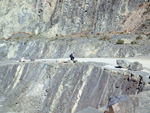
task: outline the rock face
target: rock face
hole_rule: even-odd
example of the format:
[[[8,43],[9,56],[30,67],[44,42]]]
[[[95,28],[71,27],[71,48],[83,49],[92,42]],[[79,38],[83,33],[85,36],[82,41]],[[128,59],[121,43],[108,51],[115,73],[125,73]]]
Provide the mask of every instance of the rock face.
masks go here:
[[[147,9],[150,7],[148,5],[144,5],[140,7],[143,4],[145,4],[145,0],[124,0],[120,1],[114,0],[93,0],[95,1],[87,0],[44,0],[22,0],[24,1],[16,0],[11,1],[9,0],[0,0],[0,38],[9,38],[13,34],[20,32],[25,32],[38,35],[48,36],[50,37],[58,35],[70,35],[83,33],[84,34],[95,34],[101,32],[112,32],[121,31],[130,32],[134,31],[139,28],[143,28],[142,24],[145,24],[148,30],[149,32],[149,28],[147,25],[149,17],[149,13]],[[133,20],[136,18],[137,21],[133,22]],[[139,17],[145,17],[142,19]]]
[[[132,71],[139,71],[143,70],[143,68],[142,64],[136,61],[137,62],[129,62],[125,60],[117,60],[116,62],[119,67],[128,69]]]
[[[108,107],[112,107],[113,111],[113,113],[134,113],[135,108],[134,108],[132,100],[130,99],[128,95],[122,95],[120,96],[119,96],[111,98],[108,105],[110,106]],[[110,110],[111,110],[110,108],[109,113],[111,113]]]
[[[117,104],[113,106],[114,112],[115,113],[134,113],[135,108],[134,107],[131,100],[129,99],[121,103],[117,103]]]
[[[134,63],[130,63],[129,68],[129,70],[134,71],[139,71],[143,70],[143,67],[141,63],[137,62],[132,62]]]
[[[34,59],[47,58],[69,58],[70,53],[75,52],[77,57],[131,57],[143,55],[150,56],[150,42],[149,38],[150,32],[150,2],[146,0],[0,0],[0,113],[81,113],[88,112],[97,113],[103,111],[102,107],[110,107],[110,113],[143,113],[143,111],[147,113],[150,111],[149,107],[150,75],[148,72],[142,73],[142,65],[136,62],[129,64],[123,61],[117,63],[124,67],[129,66],[129,70],[108,69],[106,64],[86,63],[71,63],[63,62],[58,60],[57,63],[49,62],[38,62]],[[116,42],[121,39],[125,44],[119,46]],[[126,95],[121,101],[120,95]],[[114,97],[114,101],[110,100],[110,97]],[[131,95],[137,97],[131,99]],[[30,60],[30,62],[26,62],[26,59]],[[11,62],[7,60],[13,60]]]
[[[149,113],[150,109],[148,105],[150,104],[150,91],[145,91],[141,93],[138,95],[139,103],[139,104],[140,105],[136,106],[136,110],[135,113],[140,113],[144,112],[145,113]]]
[[[116,62],[119,67],[123,68],[127,68],[128,70],[128,68],[130,64],[131,63],[125,60],[117,60]]]
[[[104,70],[100,67],[89,64],[84,63],[68,64],[53,63],[53,64],[37,62],[32,62],[30,63],[25,63],[5,64],[1,64],[0,69],[0,90],[6,98],[4,102],[0,104],[1,105],[11,108],[13,112],[20,113],[24,112],[31,113],[71,113],[75,113],[82,110],[88,108],[86,107],[91,107],[95,109],[99,109],[103,106],[108,106],[108,98],[113,96],[113,97],[126,94],[128,95],[132,95],[136,94],[141,86],[141,79],[139,75],[133,76],[130,72],[126,71]]]
[[[111,106],[116,104],[119,103],[123,102],[130,99],[128,95],[120,95],[122,96],[110,97],[108,106]]]
[[[23,57],[26,59],[30,59],[32,58],[36,59],[43,58],[69,58],[70,53],[75,52],[76,54],[75,58],[76,57],[80,58],[89,57],[130,57],[142,55],[150,55],[150,48],[149,43],[150,45],[150,40],[147,40],[138,44],[134,45],[130,44],[118,45],[111,43],[108,41],[102,41],[98,39],[100,38],[93,38],[89,39],[85,37],[84,38],[74,37],[75,38],[65,37],[67,38],[51,39],[38,39],[28,38],[12,41],[14,40],[6,41],[1,41],[0,44],[0,60],[15,59],[19,60],[20,59]]]

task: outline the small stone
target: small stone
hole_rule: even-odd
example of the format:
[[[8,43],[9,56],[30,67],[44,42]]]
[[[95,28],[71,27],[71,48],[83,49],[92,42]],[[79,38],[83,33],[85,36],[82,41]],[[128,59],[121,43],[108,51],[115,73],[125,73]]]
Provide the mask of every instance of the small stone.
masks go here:
[[[20,62],[25,62],[25,60],[23,56],[20,60]]]
[[[33,58],[31,58],[30,61],[35,61],[35,59]]]

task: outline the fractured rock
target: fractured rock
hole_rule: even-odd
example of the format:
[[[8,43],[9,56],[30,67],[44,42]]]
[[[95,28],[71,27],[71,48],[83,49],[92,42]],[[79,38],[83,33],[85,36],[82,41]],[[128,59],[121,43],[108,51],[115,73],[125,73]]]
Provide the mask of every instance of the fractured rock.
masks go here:
[[[106,111],[106,113],[134,113],[134,107],[132,103],[132,101],[129,97],[128,95],[120,95],[122,96],[113,97],[111,98],[108,105],[109,107],[109,112]]]
[[[110,98],[108,106],[111,106],[120,102],[126,101],[126,100],[130,99],[128,95],[123,95],[119,96],[113,97]]]
[[[125,68],[132,71],[139,71],[143,70],[143,68],[142,64],[136,61],[137,62],[131,62],[131,63],[125,60],[116,60],[117,65],[122,68]]]
[[[139,102],[139,106],[136,106],[135,111],[135,113],[149,113],[150,111],[150,106],[149,108],[150,104],[150,91],[146,91],[142,92],[137,95]]]
[[[130,63],[129,68],[128,69],[132,71],[139,71],[143,70],[143,68],[142,64],[136,61],[137,62]]]
[[[127,94],[131,91],[133,95],[136,93],[137,84],[136,83],[140,78],[135,79],[135,84],[130,77],[130,82],[126,79],[132,75],[130,71],[126,72],[126,71],[121,72],[117,70],[103,70],[102,66],[89,65],[89,63],[79,63],[75,64],[67,63],[69,64],[57,63],[44,63],[42,62],[28,63],[19,64],[21,63],[11,65],[11,63],[6,66],[0,66],[0,73],[1,71],[0,78],[1,78],[0,83],[1,83],[0,87],[0,91],[5,93],[8,89],[7,96],[7,100],[1,105],[9,106],[18,112],[25,112],[24,109],[28,113],[33,113],[33,109],[33,108],[40,107],[34,111],[36,113],[40,112],[41,113],[51,112],[52,113],[56,112],[57,113],[99,113],[104,113],[104,110],[98,111],[99,107],[103,106],[107,106],[108,100],[109,95],[113,95],[114,97],[110,99],[109,106],[113,111],[117,111],[117,109],[124,109],[121,107],[125,107],[125,111],[127,109],[133,108],[129,98],[127,95],[117,96],[115,95],[122,94]],[[45,99],[50,99],[54,97],[54,100],[47,100],[45,105]],[[130,87],[130,91],[125,91],[128,86]],[[113,87],[116,85],[124,88],[117,88]],[[126,74],[127,78],[121,76]],[[36,82],[32,84],[27,84],[32,82],[34,81]],[[57,60],[61,62],[61,58]],[[9,71],[11,73],[5,73]],[[51,102],[54,103],[56,104],[51,104]],[[13,84],[12,88],[10,86]],[[18,99],[18,94],[20,96]],[[124,111],[120,113],[125,113]],[[24,105],[24,108],[21,106]],[[116,74],[118,78],[116,78]],[[91,108],[87,108],[90,106]],[[114,113],[110,112],[108,113]],[[127,105],[126,103],[127,100]],[[131,113],[133,112],[128,112]]]
[[[117,65],[122,68],[128,68],[130,64],[131,63],[125,60],[116,60]]]
[[[105,4],[105,1],[93,1],[89,0],[85,2],[84,0],[79,0],[75,2],[72,0],[64,2],[61,2],[64,0],[59,0],[59,2],[60,6],[54,7],[58,4],[57,0],[47,0],[47,2],[44,1],[46,0],[40,0],[38,1],[34,0],[18,1],[20,0],[7,1],[1,0],[1,4],[3,4],[1,7],[0,17],[1,17],[0,21],[1,25],[0,32],[0,38],[5,37],[3,38],[7,38],[9,37],[15,32],[25,31],[29,33],[33,33],[37,35],[42,35],[46,36],[51,35],[49,36],[53,37],[57,35],[70,35],[74,33],[77,34],[81,33],[88,34],[89,34],[91,30],[91,34],[96,33],[100,34],[100,32],[106,32],[106,33],[110,31],[114,33],[118,31],[129,32],[133,30],[130,30],[134,28],[138,29],[137,25],[138,26],[141,26],[145,20],[145,18],[141,19],[140,17],[145,16],[144,13],[145,5],[144,8],[136,8],[141,4],[142,4],[146,1],[145,0],[141,0],[125,1],[122,2],[114,0],[110,0],[108,4]],[[19,6],[20,4],[24,4],[23,6],[17,7],[9,7],[10,4],[13,4],[13,6]],[[65,12],[59,15],[59,10],[63,10]],[[12,19],[14,15],[19,19],[14,19],[12,23],[12,20]],[[130,15],[127,15],[132,12],[130,11],[135,11],[137,12]],[[136,17],[138,21],[133,22],[132,22]],[[120,13],[118,13],[118,8],[121,8]],[[23,9],[24,11],[25,8],[28,12],[24,13]],[[126,16],[123,18],[119,18],[123,15]],[[97,19],[96,20],[92,17],[97,17]],[[119,23],[123,21],[122,25]],[[82,20],[83,16],[84,14],[84,20],[83,18]],[[149,16],[146,17],[149,19]],[[142,9],[142,13],[140,13]],[[39,22],[41,23],[43,24],[39,24]],[[147,29],[149,30],[149,26]],[[14,36],[18,36],[20,35],[16,35]],[[124,8],[127,7],[128,9]],[[116,20],[117,18],[117,21],[113,21]],[[83,4],[85,5],[80,5]],[[76,7],[71,7],[74,6]],[[68,18],[67,20],[65,19]],[[95,22],[94,24],[92,23]]]
[[[134,107],[131,100],[129,99],[123,102],[119,103],[118,103],[112,106],[114,111],[114,113],[134,113]]]

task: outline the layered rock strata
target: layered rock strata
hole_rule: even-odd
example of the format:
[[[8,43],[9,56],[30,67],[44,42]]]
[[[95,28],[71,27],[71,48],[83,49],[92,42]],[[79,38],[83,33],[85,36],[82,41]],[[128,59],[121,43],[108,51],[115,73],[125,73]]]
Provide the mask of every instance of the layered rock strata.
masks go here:
[[[99,109],[104,106],[108,106],[109,98],[124,94],[131,95],[135,95],[143,90],[144,84],[142,77],[138,74],[134,74],[128,71],[123,71],[116,69],[117,70],[105,69],[100,67],[93,64],[81,63],[72,64],[72,63],[67,64],[55,63],[50,63],[33,62],[29,63],[23,63],[5,64],[0,66],[0,89],[6,99],[1,105],[9,107],[13,112],[20,113],[24,112],[27,113],[75,113],[84,109],[88,107],[93,107],[91,108]]]
[[[117,44],[114,42],[118,41],[115,38],[111,37],[110,40],[100,40],[102,37],[93,38],[89,39],[85,37],[79,38],[81,37],[69,37],[63,38],[65,37],[58,37],[60,38],[48,39],[36,39],[32,38],[16,39],[8,41],[1,41],[0,44],[0,60],[14,59],[18,60],[22,58],[23,57],[26,59],[31,59],[31,58],[35,59],[42,58],[69,58],[70,53],[75,52],[76,54],[75,58],[76,57],[80,58],[89,57],[134,57],[144,55],[150,55],[150,41],[149,39],[141,40],[136,44],[131,44],[130,41],[128,43],[122,44]],[[129,40],[128,38],[125,40]]]
[[[119,0],[121,1],[113,0],[74,0],[35,0],[22,0],[24,1],[18,0],[0,0],[0,38],[9,38],[13,34],[20,32],[27,32],[27,33],[45,36],[50,36],[50,37],[58,35],[63,35],[86,34],[107,33],[112,32],[110,33],[121,32],[127,32],[137,31],[141,32],[141,30],[146,33],[150,31],[149,24],[149,5],[146,0]]]

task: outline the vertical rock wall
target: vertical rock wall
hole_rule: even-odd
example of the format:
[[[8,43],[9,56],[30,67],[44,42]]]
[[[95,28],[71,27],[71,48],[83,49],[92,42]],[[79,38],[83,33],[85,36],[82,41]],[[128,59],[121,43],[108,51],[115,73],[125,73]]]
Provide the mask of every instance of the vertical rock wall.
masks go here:
[[[22,0],[0,0],[0,38],[7,38],[14,34],[18,32],[25,32],[35,34],[41,34],[46,36],[50,36],[50,37],[58,35],[65,35],[74,34],[87,33],[91,34],[100,32],[119,31],[121,30],[121,24],[124,18],[128,16],[131,12],[132,11],[136,10],[139,6],[145,2],[145,0],[90,0]]]
[[[6,99],[3,104],[3,106],[7,106],[13,109],[17,113],[23,113],[21,112],[30,113],[75,113],[88,107],[92,107],[97,109],[103,106],[108,106],[109,97],[114,96],[126,94],[133,95],[137,93],[137,89],[142,85],[139,85],[140,81],[140,77],[132,75],[132,78],[130,72],[125,72],[119,71],[121,72],[110,70],[103,70],[102,68],[92,65],[83,63],[83,64],[79,63],[75,64],[59,64],[37,63],[23,63],[19,64],[12,64],[4,65],[6,64],[0,66],[0,89],[3,93]]]

